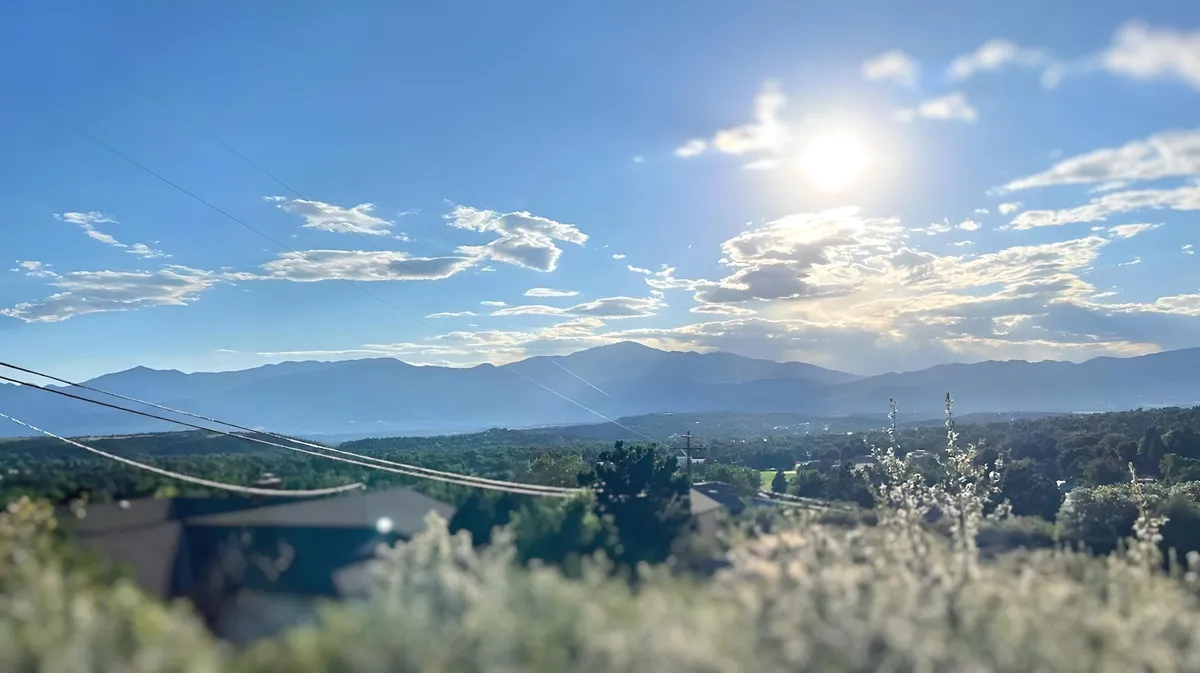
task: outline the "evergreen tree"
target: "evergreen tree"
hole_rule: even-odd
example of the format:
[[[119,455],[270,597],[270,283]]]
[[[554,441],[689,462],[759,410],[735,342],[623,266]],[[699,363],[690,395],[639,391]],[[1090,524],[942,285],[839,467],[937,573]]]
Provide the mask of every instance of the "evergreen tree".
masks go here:
[[[782,470],[777,470],[771,484],[772,491],[776,493],[785,493],[788,488],[788,481],[786,475]]]

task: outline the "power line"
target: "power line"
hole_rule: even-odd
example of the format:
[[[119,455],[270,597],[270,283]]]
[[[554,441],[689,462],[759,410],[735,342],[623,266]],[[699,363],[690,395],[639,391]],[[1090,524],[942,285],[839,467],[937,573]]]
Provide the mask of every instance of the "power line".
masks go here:
[[[353,280],[341,276],[319,263],[312,260],[299,251],[289,246],[243,220],[226,211],[159,173],[63,117],[47,109],[37,106],[43,113],[75,133],[158,180],[188,196],[217,213],[247,229],[268,241],[298,256],[304,261],[329,274],[334,278],[348,283],[365,294],[434,331],[431,326],[372,292]]]
[[[586,379],[564,366],[556,360],[551,359],[550,362],[562,370],[590,387],[598,392],[611,399],[611,395],[590,382]]]
[[[256,438],[239,435],[143,411],[128,408],[84,397],[0,375],[0,380],[73,399],[161,421],[263,445],[392,473],[479,488],[523,494],[553,497],[572,497],[583,489],[567,492],[540,490],[550,488],[510,482],[489,483],[497,480],[486,480],[482,478],[448,473],[441,475],[427,474],[417,470],[373,464],[285,445]],[[355,456],[367,460],[379,460],[326,447],[321,449]]]
[[[289,252],[291,252],[306,262],[325,272],[338,280],[346,282],[364,294],[408,318],[413,320],[432,332],[438,332],[432,326],[419,318],[386,300],[362,286],[357,282],[351,280],[345,277],[339,276],[325,266],[305,257],[304,254],[294,248],[287,245],[249,223],[233,215],[195,193],[189,190],[185,187],[170,179],[124,152],[105,142],[71,121],[45,107],[39,106],[31,106],[41,110],[41,112],[79,136],[98,146],[102,149],[117,157],[155,179],[189,197],[225,218],[236,223],[245,228]],[[517,372],[513,369],[508,367],[498,367],[510,372],[514,372],[522,378],[561,398],[571,403],[604,421],[612,423],[627,432],[633,433],[639,437],[658,443],[658,440],[641,433],[595,410],[557,391],[552,390],[548,386],[540,384],[523,374]],[[255,168],[300,198],[305,198],[291,187],[264,168],[259,165],[224,141],[217,137],[215,133],[208,132],[207,134],[235,155],[240,157],[249,163]],[[432,283],[434,287],[438,287],[444,293],[464,305],[461,299],[434,283],[428,278],[417,276],[424,280]],[[337,222],[337,218],[333,217],[326,211],[318,206],[318,210],[322,211],[326,216]],[[191,125],[201,128],[197,122],[187,118],[183,118]],[[372,245],[370,241],[357,232],[352,232]],[[411,270],[409,265],[401,259],[396,260]],[[376,250],[388,253],[377,247]],[[162,106],[172,110],[169,106]],[[151,100],[155,99],[148,96]]]
[[[379,463],[408,469],[433,475],[465,479],[502,486],[516,486],[521,488],[551,492],[577,494],[582,489],[529,484],[484,478],[472,475],[464,475],[362,455],[297,439],[276,433],[259,430],[155,403],[108,391],[84,384],[74,382],[27,368],[0,361],[0,366],[48,379],[59,383],[185,416],[238,429],[244,431],[267,436],[320,450],[333,452]],[[71,398],[94,402],[115,409],[126,410],[124,408],[73,395],[67,395]],[[33,386],[51,392],[65,394],[58,391],[40,386]],[[151,416],[160,420],[175,421],[156,416]],[[4,380],[15,380],[0,376]]]
[[[300,490],[284,490],[256,488],[224,483],[191,476],[156,467],[109,453],[60,436],[0,412],[0,417],[51,438],[56,439],[103,457],[162,476],[202,486],[250,495],[296,497],[314,497],[335,494],[363,488],[363,483],[356,483],[343,486],[322,489]]]
[[[241,219],[231,214],[171,180],[59,115],[38,106],[45,114],[82,137],[167,185],[190,197],[228,219],[253,232],[280,247],[297,255],[303,260],[324,271],[334,278],[348,283],[368,296],[422,325],[432,332],[438,332],[431,325],[377,295],[356,282],[338,275],[334,272]],[[499,369],[515,373],[520,377],[594,415],[642,438],[657,443],[655,439],[634,430],[605,415],[554,390],[510,368],[500,367]],[[457,300],[462,301],[442,288],[443,292]]]
[[[222,138],[217,134],[161,97],[152,94],[143,88],[135,87],[143,97],[162,108],[218,145],[299,199],[303,200],[335,223],[345,223],[326,210],[320,203],[307,198],[288,183]],[[437,289],[466,308],[470,308],[466,302],[432,279],[420,275],[406,260],[383,248],[361,233],[353,229],[344,230],[352,234],[377,251],[383,253],[419,278]],[[655,439],[638,432],[539,383],[522,374],[526,380],[564,399],[594,415],[642,438],[657,443]],[[598,392],[611,398],[607,393],[584,378],[551,359],[553,364]],[[407,316],[415,320],[432,331],[437,332],[431,326],[408,313],[401,311]],[[127,157],[118,154],[135,165],[139,165]],[[268,237],[278,245],[282,244]],[[255,228],[249,227],[261,235]]]

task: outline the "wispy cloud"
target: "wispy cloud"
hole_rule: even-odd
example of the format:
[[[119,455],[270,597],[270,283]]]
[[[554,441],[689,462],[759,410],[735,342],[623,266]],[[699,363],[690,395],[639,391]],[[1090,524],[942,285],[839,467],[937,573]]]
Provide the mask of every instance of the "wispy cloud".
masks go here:
[[[534,297],[540,297],[544,298],[551,297],[568,297],[577,296],[580,292],[538,287],[528,289],[523,296]]]
[[[290,199],[280,196],[268,196],[263,199],[275,203],[278,208],[292,214],[301,216],[304,220],[303,227],[336,233],[353,233],[378,236],[390,235],[393,222],[381,218],[374,214],[374,204],[364,203],[348,208],[324,202],[300,199]]]
[[[707,141],[701,138],[694,138],[686,141],[681,145],[677,147],[674,151],[675,156],[681,158],[689,158],[697,156],[705,152],[708,146]]]
[[[1127,224],[1114,226],[1108,229],[1109,233],[1119,238],[1130,238],[1144,232],[1160,227],[1160,224],[1137,223],[1139,224]]]
[[[1027,68],[1039,67],[1049,62],[1050,54],[1046,49],[1022,47],[1010,41],[1002,39],[992,39],[983,44],[973,52],[956,57],[949,66],[947,74],[952,81],[963,81],[981,72],[996,71],[1011,65]]]
[[[916,84],[918,73],[918,64],[912,57],[900,50],[890,50],[872,58],[864,61],[861,67],[862,74],[867,80],[878,81],[890,81],[907,86],[912,86]]]
[[[519,305],[506,307],[492,312],[492,316],[541,315],[587,317],[606,319],[615,319],[649,317],[665,306],[661,299],[653,297],[643,298],[617,296],[598,299],[568,307],[556,307],[544,305]]]
[[[265,279],[286,280],[296,282],[315,282],[338,279],[357,281],[386,281],[433,280],[446,278],[469,268],[477,262],[477,258],[461,256],[441,257],[409,257],[401,253],[381,251],[331,250],[308,250],[282,253],[274,260],[263,265],[264,276],[248,275],[246,279],[260,280]]]
[[[740,155],[756,153],[779,153],[788,141],[788,132],[778,115],[788,102],[776,82],[766,82],[754,100],[754,122],[716,131],[710,139],[692,138],[675,149],[675,156],[682,158],[690,158],[709,151],[732,155]]]
[[[935,98],[923,102],[915,108],[902,109],[895,112],[894,117],[897,121],[908,123],[920,118],[943,121],[954,120],[964,121],[972,123],[978,120],[978,112],[961,92],[954,92]]]
[[[1135,21],[1126,24],[1118,30],[1110,47],[1101,57],[1102,66],[1111,73],[1135,79],[1177,79],[1183,81],[1200,90],[1200,29],[1190,32],[1185,32],[1170,28],[1154,28],[1142,22]]]
[[[50,284],[59,291],[42,300],[20,303],[11,308],[0,310],[0,314],[27,322],[60,322],[80,315],[131,310],[156,306],[182,306],[197,300],[200,294],[226,279],[221,274],[178,266],[172,266],[155,272],[78,271],[54,276]]]
[[[1092,199],[1082,206],[1057,210],[1028,210],[1020,213],[1010,222],[1010,228],[1020,230],[1077,223],[1101,222],[1114,215],[1149,209],[1168,209],[1180,211],[1200,211],[1200,183],[1169,189],[1150,189],[1113,192]]]
[[[562,251],[555,242],[560,241],[582,246],[588,240],[588,236],[572,225],[533,215],[524,211],[501,213],[490,210],[483,210],[460,205],[444,217],[449,225],[461,229],[498,234],[497,238],[489,244],[478,246],[462,246],[458,248],[458,253],[477,258],[486,258],[541,272],[556,270]]]
[[[57,278],[58,274],[50,269],[51,265],[38,261],[27,260],[27,261],[17,261],[17,268],[10,269],[11,271],[25,274],[27,276],[37,278]]]
[[[55,218],[61,221],[79,226],[89,238],[110,246],[124,249],[128,252],[144,258],[157,258],[170,256],[141,243],[129,245],[120,242],[113,236],[97,229],[95,225],[100,224],[118,224],[117,220],[110,216],[97,211],[87,212],[70,212],[55,214]]]
[[[1200,176],[1200,130],[1174,130],[1160,133],[1116,147],[1102,148],[1061,160],[1045,171],[1012,180],[1002,188],[1007,192],[1058,185],[1102,183],[1106,191],[1122,188],[1134,182],[1155,180],[1170,177]]]

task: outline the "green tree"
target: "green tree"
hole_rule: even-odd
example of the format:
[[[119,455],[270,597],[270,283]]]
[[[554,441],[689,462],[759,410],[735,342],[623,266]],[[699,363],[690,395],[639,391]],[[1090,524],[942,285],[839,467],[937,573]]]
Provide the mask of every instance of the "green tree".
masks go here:
[[[1160,474],[1160,466],[1163,456],[1167,453],[1160,428],[1156,426],[1150,426],[1145,431],[1138,447],[1139,469],[1147,474],[1156,475]]]
[[[595,495],[596,513],[609,520],[616,529],[617,542],[613,559],[630,567],[641,561],[657,563],[667,560],[673,542],[688,529],[691,520],[689,494],[690,486],[685,475],[677,474],[677,461],[672,457],[659,454],[651,447],[640,446],[628,447],[618,440],[612,450],[601,453],[590,485]]]
[[[825,478],[819,471],[810,469],[797,470],[790,483],[790,490],[795,495],[812,498],[824,498],[826,493],[825,484]]]
[[[490,543],[494,527],[508,525],[514,512],[522,505],[521,497],[506,492],[498,496],[493,492],[483,492],[476,489],[456,510],[448,524],[451,533],[463,530],[469,531],[476,546]]]
[[[1007,499],[1010,503],[1014,514],[1021,516],[1037,516],[1049,521],[1054,521],[1062,504],[1063,496],[1056,483],[1041,473],[1033,461],[1027,459],[1013,462],[1006,466],[1001,478],[999,500]]]
[[[1176,428],[1166,433],[1162,438],[1166,452],[1175,454],[1185,458],[1200,459],[1200,434],[1189,428]]]
[[[771,484],[772,491],[776,493],[785,493],[788,488],[788,479],[783,470],[777,470]]]

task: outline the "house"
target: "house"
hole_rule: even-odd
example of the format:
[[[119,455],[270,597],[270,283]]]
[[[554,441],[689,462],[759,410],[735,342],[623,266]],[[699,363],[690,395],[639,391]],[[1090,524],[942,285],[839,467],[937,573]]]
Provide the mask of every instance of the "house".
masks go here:
[[[724,507],[717,501],[694,488],[690,492],[690,509],[696,532],[701,535],[708,536],[714,535],[718,530],[719,513]]]
[[[716,533],[720,511],[726,511],[734,515],[742,513],[747,506],[733,485],[721,482],[701,482],[693,485],[690,491],[690,503],[691,513],[696,525],[696,531],[703,535],[710,535]]]
[[[448,520],[455,509],[405,487],[302,500],[280,497],[209,499],[146,499],[88,506],[82,519],[66,510],[59,517],[81,545],[130,570],[135,581],[145,592],[161,599],[188,598],[216,636],[240,645],[314,618],[320,601],[361,595],[367,587],[367,566],[379,545],[409,539],[424,528],[426,516],[433,511]]]
[[[688,462],[688,454],[684,449],[679,448],[676,453],[677,464],[681,469],[686,469]],[[690,460],[693,465],[702,464],[705,462],[703,458],[699,458],[696,456],[695,449],[693,449],[693,453]]]
[[[693,484],[693,490],[698,492],[717,502],[731,513],[735,515],[740,514],[747,506],[733,485],[721,482],[711,481]]]

